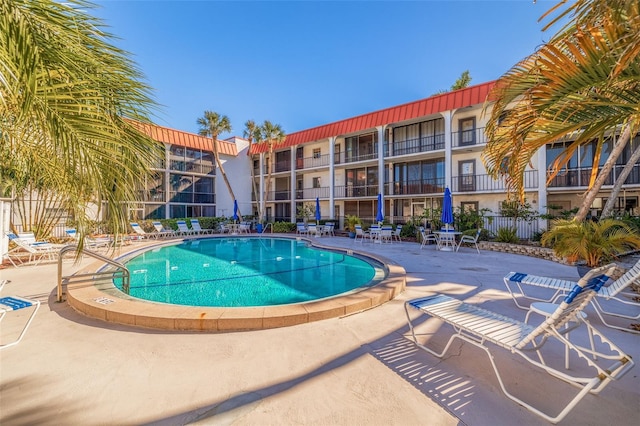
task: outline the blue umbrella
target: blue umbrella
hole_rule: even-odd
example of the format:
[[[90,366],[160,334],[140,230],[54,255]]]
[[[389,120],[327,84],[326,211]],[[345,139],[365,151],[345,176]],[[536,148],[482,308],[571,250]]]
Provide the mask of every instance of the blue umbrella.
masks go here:
[[[319,199],[317,196],[316,200],[315,217],[317,221],[320,221],[321,217],[321,213]]]
[[[234,209],[233,218],[234,220],[238,220],[239,219],[238,214],[238,207],[237,200],[234,200]]]
[[[378,197],[378,203],[376,219],[377,222],[383,222],[384,218],[383,211],[382,213],[383,207],[382,200],[382,196],[379,192]]]
[[[441,221],[445,224],[447,229],[450,224],[453,224],[454,220],[453,215],[453,210],[451,193],[448,187],[445,189],[442,208]]]

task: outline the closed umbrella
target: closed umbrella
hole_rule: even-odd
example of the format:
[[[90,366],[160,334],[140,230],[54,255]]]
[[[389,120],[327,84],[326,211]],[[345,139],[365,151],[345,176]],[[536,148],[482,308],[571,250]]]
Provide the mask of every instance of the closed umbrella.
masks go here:
[[[317,196],[316,201],[315,216],[315,220],[320,221],[321,217],[321,213],[319,199]]]
[[[376,220],[378,222],[383,222],[384,218],[383,214],[382,196],[379,192],[378,196],[378,200]]]
[[[445,189],[442,208],[441,220],[444,225],[448,231],[449,225],[453,224],[454,220],[453,215],[453,210],[451,193],[448,187]]]
[[[233,218],[236,222],[239,219],[238,214],[238,207],[237,200],[234,200],[234,207]]]

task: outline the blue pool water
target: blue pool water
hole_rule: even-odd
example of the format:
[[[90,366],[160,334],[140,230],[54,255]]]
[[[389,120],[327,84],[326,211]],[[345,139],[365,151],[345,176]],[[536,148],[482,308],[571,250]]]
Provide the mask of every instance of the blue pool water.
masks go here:
[[[384,272],[381,264],[342,253],[317,249],[300,240],[277,238],[235,238],[231,237],[184,241],[176,245],[160,247],[143,253],[127,261],[126,265],[131,273],[131,278],[129,294],[134,297],[159,302],[182,305],[228,307],[277,305],[303,302],[325,298],[348,292],[361,287],[374,285],[384,278]],[[122,290],[122,283],[115,282],[116,286]]]

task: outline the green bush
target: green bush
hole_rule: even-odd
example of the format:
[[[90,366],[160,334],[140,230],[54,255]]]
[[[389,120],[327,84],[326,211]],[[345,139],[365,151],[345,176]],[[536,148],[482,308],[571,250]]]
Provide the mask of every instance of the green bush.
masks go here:
[[[517,235],[517,229],[512,227],[502,227],[497,230],[495,241],[499,242],[510,243],[519,243],[519,239]]]
[[[276,233],[286,233],[291,232],[296,230],[296,225],[295,223],[287,222],[275,222],[272,224],[273,232]]]

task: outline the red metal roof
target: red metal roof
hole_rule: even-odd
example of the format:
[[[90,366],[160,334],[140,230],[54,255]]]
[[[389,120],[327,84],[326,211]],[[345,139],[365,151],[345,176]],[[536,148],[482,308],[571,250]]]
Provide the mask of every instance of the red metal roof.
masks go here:
[[[279,149],[319,140],[333,136],[339,136],[357,132],[383,125],[390,124],[434,114],[440,112],[484,103],[495,84],[495,80],[481,84],[437,95],[427,98],[354,117],[289,134],[282,143],[275,145],[274,149]],[[249,154],[256,154],[268,151],[268,145],[264,143],[254,144],[250,147]]]
[[[142,132],[156,141],[196,149],[208,151],[213,151],[212,139],[195,134],[147,123],[142,123],[137,121],[129,120],[129,122]],[[237,156],[238,152],[236,144],[229,141],[219,140],[219,150],[222,155]]]

